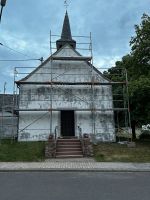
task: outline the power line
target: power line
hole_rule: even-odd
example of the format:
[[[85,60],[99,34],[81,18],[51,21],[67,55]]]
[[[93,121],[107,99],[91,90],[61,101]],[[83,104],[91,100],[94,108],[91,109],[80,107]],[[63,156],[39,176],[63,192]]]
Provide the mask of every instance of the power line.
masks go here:
[[[0,43],[0,45],[10,50],[20,54],[29,58],[31,57],[29,56],[28,55],[14,49],[8,46],[3,44],[4,43]]]
[[[12,59],[8,60],[0,60],[0,62],[4,62],[13,61],[17,62],[18,61],[29,61],[38,60],[42,62],[44,61],[42,56],[41,58],[37,59],[20,59],[16,60],[18,59],[14,59],[10,60]]]
[[[5,59],[7,60],[4,59],[0,60],[2,62],[3,60],[3,62],[7,61],[5,62],[10,61],[25,61],[38,60],[42,62],[44,61],[43,57],[42,57],[38,59],[31,58],[31,57],[27,55],[12,48],[8,47],[9,46],[2,44],[4,43],[0,43],[0,45],[10,50],[20,54],[29,58],[30,59]]]

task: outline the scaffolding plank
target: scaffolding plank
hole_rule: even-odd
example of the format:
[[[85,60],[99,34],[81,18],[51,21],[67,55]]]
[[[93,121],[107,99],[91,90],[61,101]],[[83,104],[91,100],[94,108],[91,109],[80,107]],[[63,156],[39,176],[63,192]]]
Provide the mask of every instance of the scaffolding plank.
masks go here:
[[[93,58],[91,57],[82,56],[74,57],[69,57],[71,56],[67,57],[69,56],[65,57],[52,56],[52,58],[51,56],[52,60],[65,60],[69,61],[67,60],[72,61],[89,61]]]
[[[83,111],[96,111],[94,112],[99,111],[105,112],[108,111],[124,111],[129,109],[127,108],[119,108],[105,109],[76,109],[78,108],[74,109],[70,108],[66,109],[68,108],[64,109],[66,108],[62,109],[56,108],[57,109],[53,108],[51,109],[49,108],[45,109],[15,109],[15,111],[55,111],[68,110]]]
[[[52,85],[50,84],[57,85],[108,85],[123,84],[128,84],[125,82],[56,82],[52,81],[51,83],[51,81],[43,82],[27,81],[16,81],[15,83],[19,85],[22,84],[28,84],[43,85]]]

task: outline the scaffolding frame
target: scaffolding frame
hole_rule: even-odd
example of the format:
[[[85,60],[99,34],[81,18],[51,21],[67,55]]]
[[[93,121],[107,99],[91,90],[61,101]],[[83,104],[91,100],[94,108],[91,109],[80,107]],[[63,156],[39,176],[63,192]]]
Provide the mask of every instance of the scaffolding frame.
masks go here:
[[[94,74],[95,66],[94,68],[93,61],[92,39],[92,36],[90,32],[90,36],[75,36],[73,37],[84,38],[91,40],[88,42],[81,42],[76,44],[83,45],[87,45],[90,47],[86,48],[76,48],[76,49],[88,51],[90,52],[90,56],[74,57],[57,57],[53,55],[53,50],[57,49],[52,46],[56,43],[51,39],[54,37],[60,37],[57,35],[52,35],[51,30],[50,33],[50,61],[49,59],[50,65],[50,73],[42,73],[43,75],[46,74],[50,74],[50,81],[45,82],[35,81],[17,81],[16,79],[18,74],[22,75],[26,75],[32,73],[30,72],[26,72],[20,73],[16,70],[20,69],[24,69],[21,67],[18,67],[14,69],[14,110],[19,112],[20,111],[42,111],[49,112],[50,114],[50,134],[54,131],[52,130],[53,118],[53,111],[58,111],[62,110],[60,109],[53,108],[53,100],[54,102],[53,96],[54,96],[53,92],[53,88],[56,87],[62,90],[61,86],[90,86],[91,90],[91,97],[92,107],[89,109],[85,108],[81,109],[75,109],[75,111],[90,111],[92,115],[92,134],[96,135],[95,134],[95,116],[98,111],[110,111],[117,112],[117,116],[119,111],[124,112],[125,112],[125,127],[127,127],[131,128],[130,115],[129,102],[128,85],[128,81],[127,72],[125,69],[125,80],[121,81],[117,81],[101,82],[95,81]],[[51,106],[46,109],[21,109],[17,106],[17,102],[15,102],[15,96],[18,95],[18,89],[21,85],[45,85],[49,86],[50,90],[50,105]],[[91,68],[91,81],[75,82],[58,81],[54,81],[53,74],[54,74],[53,69],[53,61],[57,60],[70,61],[84,61],[90,63]],[[98,86],[106,86],[108,85],[112,86],[115,85],[121,85],[123,88],[123,99],[121,100],[113,100],[112,98],[113,103],[115,101],[122,101],[124,106],[117,108],[105,109],[101,109],[95,108],[95,101],[94,97],[95,93],[95,87]],[[57,74],[60,76],[66,75],[68,76],[72,74],[66,74],[66,72],[62,73],[64,74]],[[37,69],[34,67],[27,67],[25,69],[27,70],[33,69]],[[117,126],[118,131],[120,129],[119,120]],[[82,99],[78,97],[79,101],[85,101],[85,99]],[[119,96],[121,94],[115,94],[116,96],[118,95]],[[86,73],[82,75],[86,76]],[[67,109],[64,108],[63,110],[67,110]],[[38,74],[42,74],[40,73],[35,73]],[[70,107],[68,110],[71,110]],[[119,74],[116,75],[119,76]],[[96,69],[99,71],[97,68]]]
[[[17,120],[17,117],[14,112],[14,105],[8,104],[10,105],[6,104],[5,99],[6,97],[4,96],[8,94],[5,94],[5,91],[2,95],[1,93],[2,97],[2,100],[3,98],[2,103],[1,109],[0,122],[0,142],[1,144],[1,140],[6,139],[8,139],[15,140],[17,136],[17,122],[16,124]],[[12,102],[17,101],[14,99],[12,99]],[[14,98],[14,95],[11,96]]]

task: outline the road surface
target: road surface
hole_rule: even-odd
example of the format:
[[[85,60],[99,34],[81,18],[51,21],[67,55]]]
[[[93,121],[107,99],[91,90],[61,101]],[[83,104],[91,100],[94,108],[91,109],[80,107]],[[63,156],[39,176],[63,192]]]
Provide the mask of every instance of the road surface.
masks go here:
[[[115,173],[107,172],[108,173],[100,172],[0,172],[0,200],[150,200],[150,173],[146,172]]]

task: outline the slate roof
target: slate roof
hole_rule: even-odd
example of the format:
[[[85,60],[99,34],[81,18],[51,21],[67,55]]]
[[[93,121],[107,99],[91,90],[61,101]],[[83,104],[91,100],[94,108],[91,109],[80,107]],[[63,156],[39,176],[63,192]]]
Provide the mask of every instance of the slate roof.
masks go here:
[[[61,39],[66,40],[72,40],[71,29],[70,28],[70,24],[69,20],[68,13],[66,12],[64,20],[63,29],[62,30]]]
[[[56,42],[57,50],[58,50],[67,43],[71,45],[75,50],[76,46],[76,41],[72,39],[70,24],[68,15],[67,10],[66,12],[63,25],[61,36],[61,39],[57,40]]]

